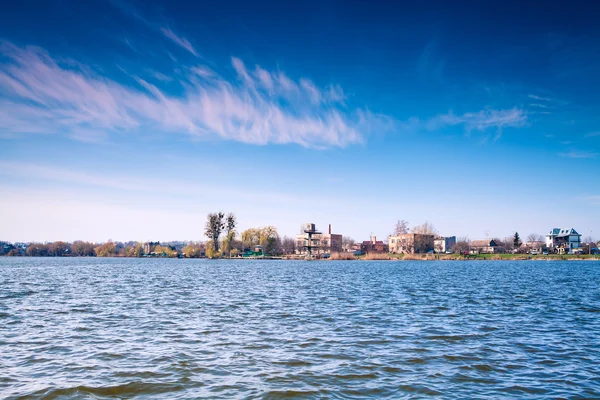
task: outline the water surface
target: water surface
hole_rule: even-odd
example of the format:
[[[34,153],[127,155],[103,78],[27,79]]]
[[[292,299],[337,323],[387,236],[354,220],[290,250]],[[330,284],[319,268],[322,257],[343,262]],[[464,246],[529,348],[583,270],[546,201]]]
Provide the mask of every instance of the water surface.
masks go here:
[[[273,398],[390,398],[577,397],[600,398],[600,261],[549,261],[388,262],[338,261],[313,262],[150,259],[0,258],[0,398]]]

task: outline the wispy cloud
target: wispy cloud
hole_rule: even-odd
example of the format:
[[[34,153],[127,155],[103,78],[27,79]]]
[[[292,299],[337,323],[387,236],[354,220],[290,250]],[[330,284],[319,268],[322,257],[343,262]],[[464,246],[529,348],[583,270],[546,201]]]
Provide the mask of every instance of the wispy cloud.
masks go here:
[[[160,81],[166,82],[170,82],[173,81],[173,78],[162,73],[161,72],[149,70],[148,73],[151,76]]]
[[[533,94],[529,94],[528,97],[535,100],[548,101],[550,101],[553,100],[547,97],[544,97]]]
[[[121,84],[97,73],[84,66],[62,64],[40,48],[32,47],[21,48],[8,42],[0,42],[0,52],[4,57],[4,63],[0,64],[0,92],[3,98],[0,109],[0,129],[6,133],[36,132],[41,133],[61,133],[90,139],[94,131],[109,134],[115,132],[127,132],[142,133],[146,127],[171,133],[184,133],[194,136],[216,136],[224,139],[256,144],[293,143],[308,147],[331,147],[363,142],[370,131],[388,129],[395,123],[391,118],[362,109],[347,110],[340,102],[344,94],[338,86],[331,86],[323,89],[306,79],[294,80],[280,71],[270,72],[257,66],[254,71],[247,69],[242,60],[233,57],[232,66],[237,73],[237,79],[227,80],[211,70],[196,65],[189,68],[189,76],[177,78],[185,90],[184,95],[173,95],[138,76],[134,76],[135,85]]]
[[[580,151],[570,151],[566,153],[559,153],[560,156],[563,157],[579,159],[595,159],[598,155],[599,154],[594,152]]]
[[[588,138],[591,137],[600,137],[600,131],[596,131],[598,132],[593,132],[587,133],[584,137]]]
[[[455,126],[460,125],[464,126],[467,132],[476,131],[486,131],[491,129],[497,131],[494,140],[499,139],[502,134],[503,129],[511,127],[513,128],[525,126],[527,123],[527,114],[523,109],[515,108],[504,110],[487,109],[476,112],[470,112],[460,115],[456,115],[451,112],[439,115],[425,122],[426,129],[433,130],[442,128],[446,126]]]
[[[195,56],[199,56],[197,52],[189,41],[185,38],[177,35],[169,28],[161,27],[161,31],[166,37],[170,39],[177,44],[191,53]]]
[[[557,110],[557,107],[564,106],[566,103],[563,101],[558,100],[533,94],[529,94],[527,97],[532,101],[528,102],[527,106],[530,110],[530,114],[542,115],[546,115],[551,114]]]

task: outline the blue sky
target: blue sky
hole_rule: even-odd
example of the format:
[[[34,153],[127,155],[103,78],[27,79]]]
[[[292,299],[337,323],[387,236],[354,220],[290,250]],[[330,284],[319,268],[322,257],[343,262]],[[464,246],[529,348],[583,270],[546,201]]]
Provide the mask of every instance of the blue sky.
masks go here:
[[[476,2],[451,5],[441,1],[398,4],[383,2],[196,2],[116,1],[30,1],[6,3],[0,16],[0,223],[0,240],[202,240],[205,213],[218,210],[237,213],[241,229],[274,224],[282,234],[295,235],[303,222],[314,222],[323,229],[331,222],[334,231],[364,241],[372,234],[385,238],[399,218],[413,225],[431,221],[441,234],[471,237],[543,234],[555,227],[576,228],[582,235],[600,237],[600,99],[600,26],[596,20],[600,6],[587,2]]]

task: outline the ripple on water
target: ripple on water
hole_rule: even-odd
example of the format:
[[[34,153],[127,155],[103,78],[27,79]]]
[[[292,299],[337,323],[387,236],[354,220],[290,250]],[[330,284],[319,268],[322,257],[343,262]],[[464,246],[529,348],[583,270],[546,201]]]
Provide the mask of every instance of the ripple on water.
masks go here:
[[[157,398],[259,398],[276,399],[421,398],[435,396],[442,398],[583,397],[600,399],[600,328],[599,267],[592,262],[417,262],[315,262],[142,259],[68,259],[0,258],[0,276],[5,277],[0,290],[0,398]]]
[[[31,393],[26,397],[48,400],[63,398],[80,398],[83,396],[88,396],[106,398],[115,398],[131,397],[152,394],[162,394],[179,391],[183,389],[183,385],[177,384],[142,382],[132,382],[124,384],[112,386],[93,387],[83,385],[71,387],[65,387],[59,388],[51,387]]]

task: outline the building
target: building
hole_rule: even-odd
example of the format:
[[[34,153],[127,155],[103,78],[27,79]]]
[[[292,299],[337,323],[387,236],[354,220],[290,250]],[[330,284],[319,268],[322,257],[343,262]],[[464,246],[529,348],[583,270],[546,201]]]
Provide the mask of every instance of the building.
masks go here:
[[[360,246],[360,251],[364,253],[383,253],[388,251],[388,246],[382,241],[377,241],[376,236],[371,236],[371,240],[367,241],[363,241]]]
[[[577,249],[581,247],[581,235],[576,232],[573,228],[570,229],[554,228],[546,235],[546,246],[552,251],[562,253],[572,253],[574,249]]]
[[[456,244],[456,239],[455,235],[450,237],[439,237],[435,239],[434,240],[434,249],[436,253],[444,253],[452,251],[452,249]]]
[[[336,234],[332,233],[331,223],[329,225],[327,233],[323,233],[317,232],[310,235],[307,232],[296,235],[296,254],[305,255],[308,253],[307,247],[311,246],[311,253],[316,255],[325,254],[330,254],[333,252],[342,252],[342,234]],[[315,230],[314,224],[308,224],[312,226],[312,230]],[[309,237],[311,242],[309,245]]]
[[[403,254],[422,253],[432,252],[434,249],[434,234],[425,234],[407,233],[388,237],[388,246],[391,253]]]
[[[342,252],[342,234],[336,234],[332,233],[331,224],[329,224],[328,233],[321,234],[321,245],[324,252],[329,254],[333,252]]]
[[[475,240],[471,241],[470,246],[470,254],[492,254],[500,252],[500,247],[496,241],[492,239],[493,240],[489,240]]]
[[[156,246],[160,245],[160,242],[156,241],[158,242],[148,242],[144,243],[144,254],[150,254]]]

